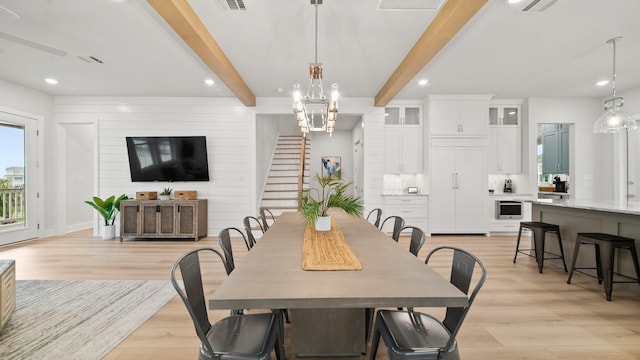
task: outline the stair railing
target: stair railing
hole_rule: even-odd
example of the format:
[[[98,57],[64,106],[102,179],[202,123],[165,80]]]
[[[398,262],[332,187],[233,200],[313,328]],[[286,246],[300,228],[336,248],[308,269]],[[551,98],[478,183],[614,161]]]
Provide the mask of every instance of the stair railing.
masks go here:
[[[303,188],[304,176],[305,169],[306,147],[306,137],[302,135],[301,139],[300,154],[300,160],[298,178],[298,193],[302,192]]]

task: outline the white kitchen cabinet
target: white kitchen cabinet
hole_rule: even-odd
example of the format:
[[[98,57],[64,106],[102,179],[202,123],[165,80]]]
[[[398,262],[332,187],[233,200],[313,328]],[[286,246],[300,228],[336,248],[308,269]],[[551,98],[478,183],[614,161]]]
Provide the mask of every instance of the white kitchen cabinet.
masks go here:
[[[489,106],[488,100],[469,99],[465,100],[430,98],[429,103],[429,114],[430,136],[451,136],[455,137],[472,136],[487,136],[489,123],[487,110]]]
[[[510,104],[499,103],[501,102],[496,103],[492,102],[489,107],[489,125],[510,125],[519,126],[521,123],[521,109],[520,100],[516,103]]]
[[[488,172],[491,174],[516,174],[521,173],[521,130],[520,126],[502,125],[492,125],[489,127],[488,166]]]
[[[504,194],[502,195],[490,195],[488,204],[489,226],[490,232],[518,232],[519,228],[520,222],[525,221],[531,221],[532,212],[531,211],[532,208],[530,200],[535,197],[533,195],[519,194]],[[523,211],[521,219],[496,219],[496,200],[508,200],[523,201],[522,208]]]
[[[406,173],[423,173],[423,130],[420,110],[420,106],[394,106],[385,108],[385,126],[384,130],[385,146],[385,173],[397,174]]]
[[[385,209],[383,213],[386,214],[385,217],[390,216],[400,216],[405,222],[405,226],[415,226],[421,229],[427,234],[429,233],[428,226],[428,197],[423,195],[395,195],[393,196],[385,196]],[[388,223],[383,231],[391,233],[393,224]]]
[[[488,194],[487,157],[487,146],[434,146],[430,148],[431,158],[431,168],[430,172],[431,186],[429,204],[429,228],[431,233],[488,233],[488,218],[486,207]]]

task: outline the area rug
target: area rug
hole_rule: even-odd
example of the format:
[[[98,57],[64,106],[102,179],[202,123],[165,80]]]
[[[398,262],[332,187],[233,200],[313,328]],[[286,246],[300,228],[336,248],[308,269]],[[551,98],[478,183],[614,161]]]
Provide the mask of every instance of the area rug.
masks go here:
[[[100,359],[136,329],[170,300],[176,294],[169,281],[117,280],[92,280],[70,281],[44,280],[23,280],[16,283],[16,309],[0,334],[0,359],[76,359],[81,360]]]

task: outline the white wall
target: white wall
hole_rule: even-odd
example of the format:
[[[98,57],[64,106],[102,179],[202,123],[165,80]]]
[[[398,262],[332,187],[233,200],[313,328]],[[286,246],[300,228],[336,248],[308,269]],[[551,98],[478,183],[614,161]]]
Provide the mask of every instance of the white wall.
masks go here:
[[[256,165],[256,204],[259,206],[261,200],[261,196],[269,173],[272,156],[277,142],[279,122],[277,117],[266,115],[256,115],[256,147],[255,151]],[[250,215],[257,215],[256,211]]]
[[[131,197],[138,191],[161,191],[165,186],[177,190],[197,190],[199,199],[208,199],[208,234],[214,236],[224,227],[233,226],[240,227],[243,217],[254,213],[256,206],[255,113],[235,99],[227,98],[164,98],[142,97],[55,97],[54,118],[57,123],[86,122],[96,121],[98,134],[98,170],[96,180],[96,194],[102,197],[124,193]],[[131,182],[125,136],[186,136],[206,135],[210,176],[210,182],[177,182],[171,183]],[[69,204],[71,211],[91,211],[85,204]],[[61,179],[69,182],[73,183],[73,179]]]
[[[65,177],[67,180],[64,184],[65,197],[67,206],[65,206],[64,232],[70,232],[92,226],[93,216],[93,211],[88,211],[89,207],[83,202],[92,198],[94,190],[94,148],[93,144],[94,136],[94,124],[65,124],[64,128],[66,135],[65,147],[64,151],[65,155]],[[59,156],[57,164],[59,165],[63,159]]]
[[[528,163],[529,185],[531,193],[537,193],[535,148],[537,135],[537,125],[543,123],[561,123],[574,124],[570,129],[570,170],[572,193],[576,199],[613,200],[613,170],[612,161],[613,157],[612,144],[612,137],[607,135],[593,134],[593,123],[602,113],[602,103],[600,99],[586,98],[528,98],[528,142],[524,144],[528,147]]]
[[[341,157],[342,180],[346,183],[353,182],[353,155],[352,136],[351,131],[336,131],[330,138],[326,132],[314,132],[309,135],[311,145],[309,170],[310,178],[310,187],[318,186],[315,180],[316,173],[322,175],[322,164],[321,160],[323,156],[337,156]],[[352,186],[349,190],[353,190]]]
[[[55,183],[52,175],[55,170],[55,153],[54,148],[55,144],[52,135],[53,128],[52,123],[53,100],[51,96],[28,88],[5,81],[0,79],[0,107],[34,115],[39,118],[38,128],[40,135],[38,141],[38,160],[40,167],[34,173],[37,178],[37,191],[41,194],[37,203],[38,223],[41,225],[37,235],[44,236],[55,234],[55,226],[57,209],[54,195]]]

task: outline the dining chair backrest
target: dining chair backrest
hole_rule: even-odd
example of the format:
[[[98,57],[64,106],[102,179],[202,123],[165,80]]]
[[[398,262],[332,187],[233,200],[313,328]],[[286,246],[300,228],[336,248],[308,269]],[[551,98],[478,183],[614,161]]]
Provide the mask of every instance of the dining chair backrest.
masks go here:
[[[410,239],[409,250],[410,253],[417,257],[420,250],[425,242],[425,237],[424,233],[420,228],[413,226],[404,226],[400,231],[401,233],[405,231],[411,231],[411,235]]]
[[[376,228],[379,228],[382,214],[382,209],[378,208],[374,208],[376,209],[371,210],[367,216],[367,221],[371,222],[373,219],[373,223]]]
[[[385,225],[388,221],[393,223],[392,238],[394,241],[398,242],[401,230],[404,226],[404,220],[399,216],[390,216],[386,218],[385,218],[380,227],[381,230],[383,230]]]
[[[243,223],[251,249],[256,243],[256,239],[253,233],[253,229],[259,229],[263,234],[265,231],[260,221],[256,217],[252,216],[247,216],[243,219]]]
[[[263,230],[266,231],[269,229],[270,225],[268,221],[270,220],[272,225],[276,220],[275,217],[271,211],[269,209],[265,208],[260,208],[260,218],[261,216]]]
[[[218,241],[221,248],[224,254],[225,262],[225,269],[228,275],[233,271],[235,267],[231,234],[232,232],[240,235],[243,240],[247,250],[251,249],[249,242],[241,230],[234,227],[229,227],[221,230],[218,236]]]
[[[196,332],[202,344],[210,354],[214,353],[207,338],[207,334],[212,326],[208,318],[201,273],[200,258],[200,253],[210,252],[219,257],[220,261],[224,264],[225,262],[223,257],[217,250],[210,248],[200,248],[191,251],[182,256],[173,266],[170,272],[170,277],[172,285],[183,301],[193,321]],[[184,285],[184,292],[177,280],[176,271],[179,267],[182,282]]]
[[[443,352],[444,354],[453,346],[456,337],[476,296],[486,279],[487,273],[485,266],[477,257],[465,250],[459,248],[448,246],[441,246],[432,250],[426,258],[425,262],[428,266],[430,260],[434,255],[448,252],[453,252],[450,276],[450,283],[468,296],[468,305],[462,308],[456,307],[448,307],[443,322],[442,322],[451,334],[450,338]],[[469,295],[470,287],[476,265],[480,268],[480,275],[475,282],[473,289]]]

